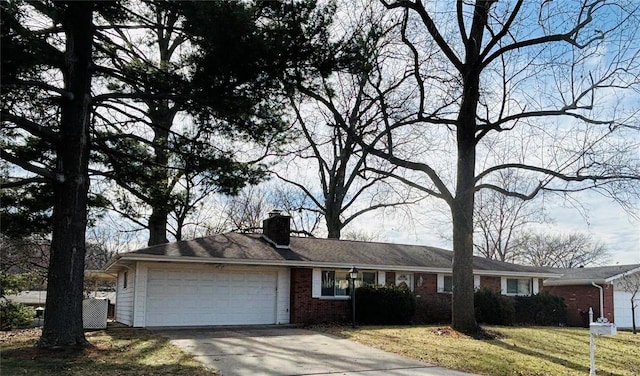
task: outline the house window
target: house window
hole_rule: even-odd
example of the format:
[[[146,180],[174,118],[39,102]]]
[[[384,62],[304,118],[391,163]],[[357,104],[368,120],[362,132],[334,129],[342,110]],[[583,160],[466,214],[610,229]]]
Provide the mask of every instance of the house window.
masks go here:
[[[453,282],[452,275],[448,275],[438,274],[437,277],[437,292],[440,293],[452,293],[453,291]]]
[[[443,277],[443,287],[442,292],[448,293],[452,293],[453,291],[453,287],[452,276],[446,275],[444,276]]]
[[[374,286],[377,284],[376,277],[377,272],[362,272],[361,275],[362,281],[362,285],[367,286]],[[357,282],[355,286],[359,287]]]
[[[332,270],[321,270],[321,281],[320,296],[325,297],[350,297],[350,284],[348,271]],[[355,287],[368,286],[374,286],[377,282],[377,273],[374,271],[365,271],[359,273],[359,279],[355,281]]]
[[[322,277],[321,296],[349,296],[349,286],[348,273],[344,272],[329,270],[322,270]]]
[[[126,289],[127,288],[128,278],[128,273],[125,271],[123,274],[123,289]]]
[[[506,289],[507,295],[522,295],[527,296],[531,295],[532,287],[532,283],[531,279],[515,279],[507,278],[506,283],[507,287]]]

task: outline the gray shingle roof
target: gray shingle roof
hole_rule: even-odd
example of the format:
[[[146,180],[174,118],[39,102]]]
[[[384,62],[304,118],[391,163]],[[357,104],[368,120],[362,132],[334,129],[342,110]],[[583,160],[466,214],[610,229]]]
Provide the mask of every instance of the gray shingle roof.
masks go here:
[[[330,265],[359,266],[357,267],[377,266],[412,269],[436,269],[451,270],[453,252],[438,248],[423,246],[330,239],[292,237],[290,247],[286,249],[276,248],[259,234],[226,233],[192,240],[163,244],[120,255],[119,258],[123,260],[163,259],[180,260],[194,262],[210,262],[221,261],[237,263],[249,262],[254,263],[314,266]],[[548,268],[540,268],[506,263],[474,256],[474,270],[479,271],[516,273],[536,275],[542,273],[550,275]]]
[[[557,278],[553,278],[545,281],[545,285],[557,285],[580,284],[591,284],[591,282],[600,283],[607,283],[622,276],[626,273],[634,271],[640,271],[640,264],[631,264],[629,265],[620,265],[596,267],[591,267],[568,269],[558,269],[558,271],[563,274]]]

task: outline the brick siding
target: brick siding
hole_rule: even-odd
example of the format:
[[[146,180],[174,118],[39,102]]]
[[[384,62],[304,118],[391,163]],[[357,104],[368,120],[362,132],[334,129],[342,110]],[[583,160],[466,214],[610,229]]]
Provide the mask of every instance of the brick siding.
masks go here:
[[[423,296],[421,295],[428,296],[426,295],[437,293],[437,274],[415,273],[414,276],[414,292],[416,295]],[[422,283],[423,284],[419,285],[420,278],[422,278]]]
[[[487,289],[500,293],[502,288],[501,285],[501,277],[481,276],[480,279],[480,288],[483,289]]]
[[[451,322],[451,299],[452,295],[449,293],[438,293],[437,286],[437,274],[414,273],[414,292],[416,296],[416,309],[414,319],[415,324],[447,324]],[[423,284],[419,285],[420,276]]]
[[[594,313],[594,320],[600,317],[600,306],[599,289],[590,285],[570,285],[568,286],[544,286],[543,290],[555,295],[564,297],[567,308],[567,325],[572,326],[588,327],[588,311],[591,306]],[[603,285],[604,293],[604,307],[605,317],[611,322],[613,322],[613,285]]]
[[[294,324],[309,324],[339,322],[350,322],[350,300],[334,300],[328,299],[312,298],[312,269],[308,268],[291,268],[290,322]]]

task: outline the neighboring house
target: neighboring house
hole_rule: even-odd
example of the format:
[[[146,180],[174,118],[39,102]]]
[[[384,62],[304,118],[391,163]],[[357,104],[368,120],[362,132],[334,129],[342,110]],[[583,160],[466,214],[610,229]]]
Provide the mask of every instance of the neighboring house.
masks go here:
[[[97,285],[95,283],[96,280],[103,281],[115,281],[116,277],[115,275],[96,270],[85,271],[85,298],[101,299],[105,299],[109,300],[109,317],[112,318],[115,312],[116,296],[116,291],[108,291],[92,290],[87,288]],[[28,290],[26,291],[22,291],[16,294],[7,295],[6,298],[11,301],[23,304],[37,308],[39,307],[44,308],[46,303],[47,294],[47,290]]]
[[[274,213],[263,222],[264,234],[227,233],[208,237],[159,245],[116,256],[105,268],[106,272],[117,273],[117,292],[116,321],[135,327],[276,324],[348,321],[350,316],[348,270],[355,265],[360,271],[358,284],[407,285],[424,305],[451,293],[452,252],[430,247],[325,239],[290,237],[290,218]],[[541,289],[543,279],[559,275],[545,269],[512,264],[474,257],[474,284],[476,288],[486,287],[510,296],[535,294]],[[447,322],[451,317],[442,317],[442,321]]]
[[[545,279],[543,289],[553,294],[564,297],[568,310],[567,324],[571,326],[588,326],[588,311],[592,306],[594,314],[594,320],[600,316],[600,288],[602,288],[604,317],[615,323],[618,328],[632,328],[631,293],[624,291],[620,283],[622,278],[628,275],[640,274],[640,264],[633,265],[623,265],[581,268],[561,270],[562,276],[558,278]],[[635,311],[636,323],[640,323],[640,308]],[[640,293],[638,293],[636,304],[640,304]]]

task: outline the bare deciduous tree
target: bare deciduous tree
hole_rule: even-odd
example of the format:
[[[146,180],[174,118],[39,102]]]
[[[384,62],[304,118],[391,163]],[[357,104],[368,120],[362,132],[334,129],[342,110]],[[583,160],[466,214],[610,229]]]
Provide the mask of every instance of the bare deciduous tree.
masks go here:
[[[340,238],[342,229],[357,218],[374,210],[412,205],[423,198],[410,189],[398,189],[397,183],[390,178],[397,167],[371,157],[368,151],[359,144],[358,139],[370,134],[372,123],[377,123],[376,97],[379,91],[385,90],[380,79],[379,68],[373,62],[380,57],[380,52],[389,41],[388,34],[398,22],[376,11],[372,4],[347,4],[341,9],[342,17],[350,20],[336,23],[334,29],[341,29],[340,41],[332,45],[331,52],[336,56],[324,56],[328,60],[335,59],[339,61],[333,75],[327,75],[320,69],[312,80],[306,80],[297,73],[293,79],[296,83],[296,91],[289,96],[291,105],[296,117],[295,129],[301,134],[297,149],[289,155],[292,159],[286,172],[276,174],[279,178],[304,192],[313,206],[306,209],[323,215],[326,226],[328,238]],[[308,169],[316,170],[318,182],[308,182]],[[390,107],[402,107],[403,98],[397,98],[386,105]]]
[[[409,185],[444,201],[451,212],[453,239],[453,275],[452,324],[455,330],[470,333],[480,330],[474,315],[473,302],[474,201],[477,192],[489,190],[528,201],[544,191],[565,194],[593,189],[628,207],[639,197],[640,162],[637,154],[638,91],[640,87],[639,40],[636,35],[640,12],[635,2],[610,3],[604,0],[526,1],[499,2],[491,0],[457,1],[453,10],[445,3],[402,0],[394,1],[381,0],[387,11],[404,16],[397,43],[378,56],[395,56],[394,65],[377,60],[382,67],[378,74],[386,81],[388,90],[378,92],[374,99],[380,120],[364,137],[351,133],[368,153],[414,173],[414,178],[401,180]],[[514,170],[529,183],[525,191],[496,184],[495,174]],[[401,111],[386,106],[390,98],[411,94]],[[415,153],[421,142],[430,152]],[[504,158],[494,158],[500,152]]]
[[[534,206],[532,202],[521,198],[508,196],[492,190],[484,190],[477,193],[475,198],[474,219],[475,230],[474,237],[474,247],[477,254],[486,258],[499,260],[505,262],[514,262],[516,254],[515,249],[515,239],[524,229],[526,225],[533,223],[541,223],[547,221],[542,206]],[[503,187],[513,191],[521,183],[513,171],[501,171],[496,174]]]
[[[568,268],[574,268],[582,266],[595,265],[601,265],[605,263],[609,257],[607,249],[604,243],[593,240],[590,235],[578,232],[567,234],[540,233],[528,231],[517,236],[513,243],[515,261],[522,264],[545,267]]]

